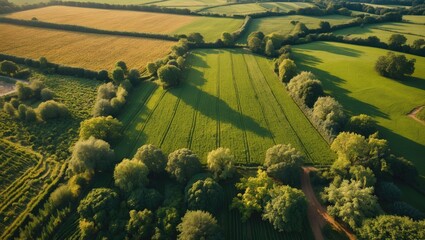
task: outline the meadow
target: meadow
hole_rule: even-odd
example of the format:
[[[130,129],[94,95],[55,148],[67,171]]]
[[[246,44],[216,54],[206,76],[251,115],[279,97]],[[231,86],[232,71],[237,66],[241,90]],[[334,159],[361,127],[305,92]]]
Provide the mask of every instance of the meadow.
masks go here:
[[[40,122],[29,123],[12,119],[6,112],[0,111],[0,164],[1,168],[0,175],[0,217],[1,221],[0,225],[1,239],[8,239],[20,227],[22,223],[38,204],[45,199],[47,194],[55,188],[59,180],[63,177],[66,167],[63,161],[69,157],[69,148],[76,139],[80,121],[89,117],[96,95],[96,89],[100,82],[91,80],[55,75],[46,75],[34,72],[31,78],[40,80],[49,88],[55,92],[56,100],[64,103],[71,113],[71,118],[62,120],[55,120],[48,123]],[[27,101],[26,104],[36,107],[39,102]],[[0,100],[0,107],[3,103],[3,99]]]
[[[425,25],[418,24],[404,23],[398,23],[393,22],[389,23],[385,23],[373,24],[367,25],[363,27],[354,27],[342,29],[334,32],[334,34],[339,35],[347,35],[351,37],[357,37],[366,38],[370,36],[375,36],[379,38],[383,42],[388,42],[389,38],[394,34],[403,34],[407,39],[407,44],[412,44],[414,40],[421,38],[425,38]]]
[[[289,33],[293,30],[294,26],[290,21],[298,21],[303,23],[310,29],[314,29],[319,28],[319,23],[322,21],[326,21],[333,25],[340,24],[348,22],[354,18],[338,15],[333,15],[317,17],[313,17],[297,15],[290,15],[292,16],[273,17],[261,18],[257,19],[253,19],[248,28],[246,32],[240,39],[240,43],[246,43],[249,33],[256,31],[261,31],[265,34],[276,33],[284,35]]]
[[[397,81],[380,76],[373,68],[378,57],[386,54],[387,50],[375,48],[328,42],[317,42],[293,47],[295,62],[300,69],[313,72],[321,81],[326,92],[335,97],[344,107],[351,116],[363,113],[371,116],[377,121],[379,133],[383,138],[388,139],[391,150],[396,154],[407,158],[415,163],[419,170],[421,175],[425,176],[425,162],[422,155],[425,151],[425,137],[422,124],[407,116],[410,111],[419,106],[425,105],[425,67],[425,58],[406,54],[406,58],[416,58],[416,69],[412,77],[406,77],[404,81]]]
[[[221,146],[230,148],[240,163],[257,164],[262,163],[266,150],[272,146],[280,143],[291,144],[306,155],[308,163],[327,164],[331,163],[335,156],[330,150],[328,145],[310,123],[290,97],[273,72],[271,63],[268,59],[250,54],[246,51],[238,50],[196,50],[189,56],[188,63],[191,69],[185,70],[183,83],[179,87],[167,90],[162,89],[152,82],[146,82],[132,92],[127,106],[120,116],[126,136],[116,149],[119,158],[132,156],[138,147],[146,143],[155,144],[168,153],[180,148],[186,147],[191,149],[201,157],[202,161],[206,162],[206,156],[209,151]]]
[[[0,24],[0,34],[2,37],[0,47],[0,52],[12,55],[29,58],[38,59],[42,56],[46,57],[49,61],[60,64],[77,67],[81,67],[98,71],[104,69],[113,70],[116,62],[122,60],[126,62],[129,68],[135,68],[141,70],[145,68],[147,62],[163,57],[170,51],[170,47],[176,43],[168,41],[137,38],[113,36],[84,33],[80,33],[19,26],[4,24]]]
[[[203,10],[201,13],[214,13],[230,15],[245,15],[255,13],[259,13],[269,11],[274,8],[279,10],[281,12],[288,12],[292,10],[296,10],[300,8],[304,8],[314,6],[310,3],[298,2],[289,2],[291,3],[283,2],[276,3],[272,2],[266,3],[249,3],[239,4],[220,6]]]
[[[410,6],[399,5],[381,4],[375,4],[367,3],[363,3],[363,4],[377,8],[387,8],[391,9],[398,8],[410,8]]]
[[[51,6],[9,14],[5,16],[12,18],[29,20],[35,17],[40,21],[62,24],[78,25],[92,28],[117,31],[155,33],[168,34],[188,34],[194,32],[200,32],[204,37],[206,41],[214,41],[218,39],[223,31],[232,32],[238,29],[243,24],[243,19],[219,18],[191,16],[182,15],[144,12],[115,10],[110,10],[61,6]]]
[[[163,1],[159,1],[147,5],[155,5],[163,7],[178,8],[186,8],[194,10],[210,6],[222,5],[227,3],[227,1],[223,0],[167,0]]]
[[[404,15],[402,19],[412,23],[421,24],[425,24],[425,16],[408,15]]]

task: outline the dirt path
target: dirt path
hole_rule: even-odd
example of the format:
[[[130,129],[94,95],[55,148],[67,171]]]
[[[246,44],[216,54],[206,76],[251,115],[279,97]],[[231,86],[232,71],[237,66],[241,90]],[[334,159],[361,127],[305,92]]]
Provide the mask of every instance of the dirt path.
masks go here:
[[[418,107],[412,110],[408,115],[410,117],[416,121],[424,125],[425,125],[425,121],[423,121],[420,119],[416,117],[416,114],[425,107],[425,106],[421,106],[419,107]]]
[[[344,226],[337,222],[333,217],[329,215],[324,207],[320,203],[316,197],[314,192],[310,181],[309,172],[316,170],[314,167],[303,167],[303,171],[301,177],[301,182],[302,190],[306,196],[308,200],[308,216],[309,222],[313,232],[313,234],[316,240],[324,240],[324,238],[321,229],[328,223],[332,225],[337,231],[345,233],[350,240],[355,240],[356,238],[351,231]]]

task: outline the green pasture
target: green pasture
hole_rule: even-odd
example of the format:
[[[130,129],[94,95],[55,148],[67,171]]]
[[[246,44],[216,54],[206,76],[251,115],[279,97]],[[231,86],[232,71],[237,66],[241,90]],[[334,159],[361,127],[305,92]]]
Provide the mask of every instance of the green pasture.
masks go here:
[[[176,30],[173,34],[188,34],[194,32],[198,32],[203,35],[206,42],[213,42],[221,37],[222,32],[233,32],[239,29],[243,23],[243,19],[224,18],[210,17],[198,17],[198,19]]]
[[[402,19],[412,23],[421,24],[425,24],[425,16],[411,15],[404,15]]]
[[[153,5],[176,8],[201,8],[209,6],[221,5],[227,3],[227,1],[223,0],[167,0],[163,1],[151,1],[154,3],[150,3]]]
[[[264,2],[262,3],[245,3],[229,5],[219,6],[212,8],[205,9],[200,13],[214,13],[230,15],[244,15],[269,11],[272,11],[272,9],[278,9],[279,12],[288,12],[292,10],[296,10],[300,8],[312,7],[314,5],[310,3],[300,2]]]
[[[253,19],[248,28],[245,34],[240,37],[239,42],[246,43],[249,33],[256,31],[261,31],[265,34],[276,33],[284,35],[289,34],[293,30],[294,26],[290,21],[298,21],[303,23],[310,29],[314,29],[319,28],[320,21],[328,21],[332,25],[340,24],[348,22],[354,18],[340,15],[332,15],[316,17],[303,16],[299,15],[291,15],[289,16],[269,17],[265,18]]]
[[[410,44],[415,40],[421,38],[425,38],[425,25],[406,23],[400,23],[392,22],[390,23],[385,23],[373,24],[367,25],[363,27],[354,27],[342,29],[334,32],[334,34],[339,35],[347,35],[351,37],[357,37],[366,38],[370,36],[375,36],[379,38],[383,42],[388,42],[391,35],[396,34],[403,34],[407,39],[407,43]]]
[[[380,135],[384,138],[389,140],[391,150],[398,155],[404,156],[415,163],[419,170],[421,175],[425,175],[425,162],[423,158],[425,151],[425,126],[409,117],[407,115],[411,110],[419,106],[425,105],[425,62],[425,58],[406,54],[407,58],[416,58],[416,69],[412,77],[406,77],[404,81],[398,81],[379,76],[373,68],[378,57],[386,54],[388,50],[339,43],[325,42],[316,42],[303,45],[293,46],[294,58],[299,69],[312,72],[322,81],[325,91],[335,97],[344,107],[349,115],[355,115],[363,113],[371,116],[378,122]]]
[[[391,9],[400,8],[410,8],[410,6],[398,5],[392,5],[386,4],[388,5],[380,4],[375,4],[367,3],[363,3],[363,4],[371,6],[377,8],[387,8]]]
[[[189,148],[199,155],[204,163],[209,151],[218,147],[227,147],[231,149],[240,163],[261,163],[267,149],[276,144],[283,143],[289,143],[307,155],[309,163],[328,164],[332,162],[335,156],[330,150],[328,145],[310,123],[289,96],[284,87],[278,80],[273,71],[271,61],[265,58],[253,55],[246,51],[238,50],[197,50],[192,53],[187,60],[190,68],[184,71],[184,79],[179,87],[164,91],[153,82],[145,82],[133,90],[125,109],[119,117],[125,126],[123,130],[126,135],[116,149],[119,158],[132,156],[140,145],[149,143],[159,146],[167,153],[183,147]]]

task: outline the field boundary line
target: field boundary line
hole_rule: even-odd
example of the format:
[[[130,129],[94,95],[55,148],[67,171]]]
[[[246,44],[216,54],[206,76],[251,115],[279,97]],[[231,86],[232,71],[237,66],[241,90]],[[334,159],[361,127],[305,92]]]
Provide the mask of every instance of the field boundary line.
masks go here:
[[[265,81],[272,94],[273,97],[279,106],[279,107],[281,111],[288,123],[288,124],[293,131],[295,135],[300,143],[305,152],[305,153],[310,160],[314,163],[316,163],[315,162],[308,151],[304,143],[293,126],[290,120],[289,120],[283,107],[279,101],[269,83],[265,77]],[[260,66],[259,66],[257,58],[254,59],[259,67],[260,71],[264,77],[264,73]],[[301,111],[301,108],[300,110],[305,117],[304,112]],[[294,100],[289,96],[291,98],[292,102]],[[313,127],[317,132],[317,129]]]
[[[162,100],[165,95],[168,91],[169,90],[164,90],[160,97],[156,103],[154,107],[146,119],[144,124],[142,128],[138,134],[131,149],[131,153],[133,153],[143,132],[151,117]]]
[[[216,80],[217,78],[216,85],[216,120],[217,118],[216,125],[216,148],[220,147],[220,136],[221,138],[220,129],[220,120],[219,103],[221,99],[220,98],[220,52],[218,53],[217,62],[218,69],[217,71],[217,75]]]
[[[267,128],[274,144],[276,145],[276,141],[275,138],[270,129],[270,124],[268,120],[265,116],[264,106],[260,100],[259,99],[259,95],[257,91],[257,89],[254,85],[251,74],[251,72],[248,67],[248,65],[246,59],[246,54],[242,54],[245,65],[246,70],[248,74],[248,78],[251,86],[255,94],[261,109],[262,117],[265,121],[267,126]],[[259,64],[256,61],[257,65]]]
[[[231,73],[234,87],[237,103],[239,114],[240,121],[243,128],[244,141],[246,158],[246,163],[249,163],[250,161],[250,153],[248,141],[248,137],[247,136],[245,123],[243,120],[243,112],[241,107],[239,93],[235,77],[234,72],[233,56],[234,55],[230,54],[231,62]]]
[[[165,140],[167,136],[173,122],[178,108],[179,104],[181,101],[182,88],[180,85],[179,89],[179,93],[177,97],[176,103],[174,104],[172,116],[169,122],[168,123],[166,128],[162,136],[158,147],[161,147]]]
[[[148,90],[149,92],[138,106],[136,112],[135,110],[128,122],[124,123],[123,122],[124,126],[122,132],[126,131],[135,120],[136,116],[140,115],[139,114],[142,110],[146,103],[147,102],[149,101],[152,96],[154,91],[159,87],[157,86],[159,85],[156,84],[152,85],[151,89]]]
[[[199,90],[197,95],[197,99],[195,108],[193,110],[192,120],[191,127],[189,132],[189,136],[187,141],[187,145],[188,149],[191,149],[192,145],[193,136],[195,131],[197,118],[198,114],[199,111],[197,109],[199,108],[199,104],[201,97],[201,90]]]
[[[52,29],[62,31],[83,33],[84,34],[96,34],[114,36],[133,37],[138,38],[153,39],[165,41],[171,41],[175,42],[179,39],[170,35],[160,34],[156,34],[141,32],[114,31],[111,30],[92,28],[79,25],[61,24],[53,23],[49,22],[28,20],[20,19],[16,19],[4,17],[0,17],[0,23],[7,24],[23,26],[46,29]]]

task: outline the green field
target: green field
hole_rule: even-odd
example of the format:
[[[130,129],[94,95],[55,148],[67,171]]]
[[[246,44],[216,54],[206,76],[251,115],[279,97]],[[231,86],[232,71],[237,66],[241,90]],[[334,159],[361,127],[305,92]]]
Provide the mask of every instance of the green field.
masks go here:
[[[206,42],[213,42],[221,37],[222,32],[233,32],[239,29],[243,23],[243,19],[223,18],[199,17],[197,20],[182,27],[174,31],[175,34],[187,34],[195,32],[198,32],[202,34]]]
[[[387,50],[346,44],[326,42],[316,42],[293,47],[295,61],[300,69],[313,72],[322,81],[325,91],[333,96],[342,104],[349,114],[356,115],[362,113],[372,116],[378,123],[381,136],[389,141],[391,149],[394,153],[405,157],[414,162],[420,171],[421,175],[425,175],[425,162],[423,158],[425,151],[425,129],[423,125],[407,116],[410,111],[416,107],[425,105],[425,58],[407,54],[407,58],[416,58],[416,70],[412,77],[407,77],[404,83],[379,76],[374,69],[374,64],[378,57],[386,54]]]
[[[163,1],[158,1],[151,4],[164,7],[179,8],[186,8],[194,10],[210,6],[222,5],[228,3],[224,0],[167,0]]]
[[[391,9],[398,8],[410,8],[410,6],[398,5],[389,5],[377,4],[363,3],[363,4],[371,6],[377,8],[387,8]]]
[[[415,40],[421,38],[425,38],[425,25],[406,23],[398,23],[392,22],[394,23],[383,23],[367,25],[363,27],[355,27],[347,28],[333,32],[337,35],[348,35],[352,37],[357,37],[366,38],[369,36],[377,36],[383,42],[387,42],[392,34],[403,34],[407,39],[407,43],[410,44]]]
[[[201,11],[201,13],[214,13],[230,15],[245,15],[255,13],[259,13],[263,12],[270,11],[274,8],[278,8],[280,12],[287,12],[292,10],[296,10],[300,8],[312,7],[314,5],[310,3],[298,2],[290,2],[292,3],[281,2],[277,3],[273,2],[268,2],[264,3],[250,3],[236,4],[223,6],[219,6]]]
[[[404,15],[403,18],[403,20],[410,21],[408,22],[419,24],[425,24],[425,16],[409,15]]]
[[[297,15],[290,15],[292,16],[273,17],[261,18],[257,19],[253,19],[248,28],[245,34],[238,40],[242,43],[246,43],[249,33],[256,31],[261,31],[265,34],[276,33],[284,35],[291,33],[294,27],[291,23],[291,21],[298,21],[303,23],[310,29],[314,29],[319,28],[320,21],[328,21],[332,25],[344,23],[348,22],[354,18],[338,15],[333,15],[317,17],[312,17]]]
[[[208,152],[220,146],[231,148],[240,163],[261,163],[268,148],[279,143],[290,143],[308,156],[308,161],[320,164],[328,164],[332,162],[334,156],[329,147],[292,100],[273,72],[271,62],[265,58],[252,55],[245,51],[205,50],[196,50],[190,56],[187,63],[192,67],[185,71],[184,81],[180,87],[166,91],[158,87],[154,82],[146,82],[132,92],[127,106],[120,116],[121,121],[126,125],[124,131],[127,135],[117,148],[117,152],[120,157],[128,157],[133,155],[138,147],[146,143],[154,144],[162,148],[167,154],[181,147],[188,147],[198,154],[204,163]]]

